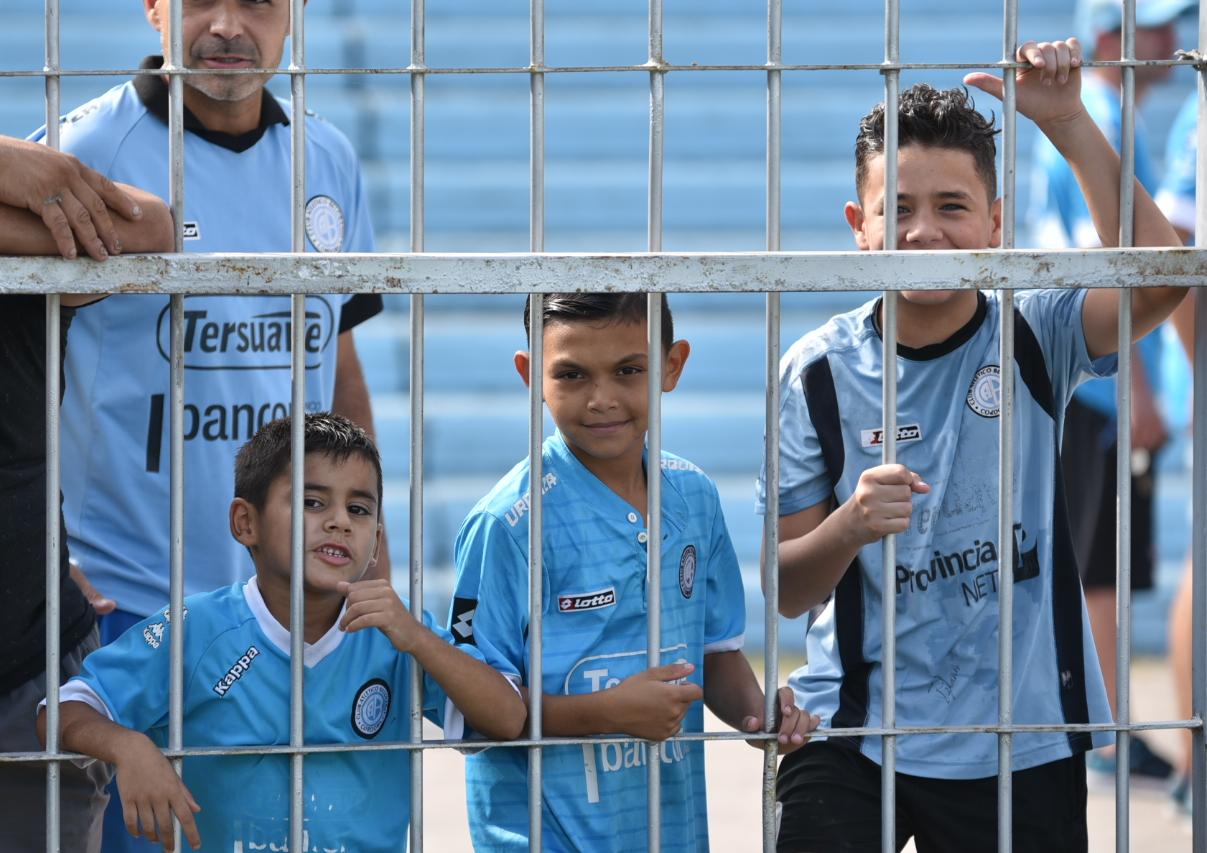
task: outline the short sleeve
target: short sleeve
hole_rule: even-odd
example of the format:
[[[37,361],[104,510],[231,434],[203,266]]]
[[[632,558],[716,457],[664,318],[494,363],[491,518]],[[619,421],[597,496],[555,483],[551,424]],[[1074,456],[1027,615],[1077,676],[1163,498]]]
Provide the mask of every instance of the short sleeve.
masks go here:
[[[1047,361],[1048,373],[1053,385],[1053,392],[1062,409],[1077,386],[1087,379],[1113,376],[1118,362],[1115,353],[1091,361],[1086,345],[1082,315],[1086,291],[1075,289],[1032,290],[1019,295],[1016,305],[1034,334]]]
[[[112,643],[101,647],[86,657],[79,674],[72,680],[83,682],[104,704],[114,722],[132,730],[145,733],[167,724],[171,626],[160,609],[150,617],[133,626]]]
[[[339,324],[339,332],[342,333],[350,330],[381,312],[384,308],[384,303],[380,294],[354,294],[346,298],[341,306]]]
[[[779,515],[784,516],[797,512],[820,503],[832,494],[834,484],[826,470],[816,430],[811,417],[795,360],[786,359],[781,371],[780,387],[781,401],[779,422],[780,430],[780,452]],[[764,462],[756,488],[756,511],[762,515],[766,510],[767,470]]]
[[[714,509],[709,547],[706,585],[707,601],[703,654],[740,650],[744,643],[745,619],[745,599],[739,563],[724,518],[721,506],[714,487],[713,492]]]
[[[457,577],[450,621],[450,633],[459,646],[476,646],[487,663],[505,675],[523,679],[526,675],[526,641],[528,622],[528,558],[501,521],[487,512],[476,512],[467,519],[458,535],[454,549]]]

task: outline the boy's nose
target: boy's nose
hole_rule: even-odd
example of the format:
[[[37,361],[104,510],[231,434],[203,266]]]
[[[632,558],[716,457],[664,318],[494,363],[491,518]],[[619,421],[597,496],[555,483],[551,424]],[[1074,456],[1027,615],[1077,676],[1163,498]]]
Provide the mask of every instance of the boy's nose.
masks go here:
[[[325,529],[332,530],[346,530],[350,529],[350,517],[347,511],[341,508],[335,508],[328,516],[324,525]]]
[[[909,224],[904,227],[904,243],[923,246],[935,243],[942,239],[942,230],[932,218],[924,215],[914,215]]]
[[[606,382],[597,382],[592,385],[591,393],[588,402],[588,406],[595,411],[602,411],[611,408],[615,405],[615,396],[611,384]]]

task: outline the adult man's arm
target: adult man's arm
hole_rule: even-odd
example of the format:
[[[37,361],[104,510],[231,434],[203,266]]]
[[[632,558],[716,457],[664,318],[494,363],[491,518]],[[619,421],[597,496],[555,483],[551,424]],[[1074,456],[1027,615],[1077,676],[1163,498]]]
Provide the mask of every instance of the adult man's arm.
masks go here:
[[[45,240],[37,244],[42,248],[23,250],[20,242],[15,249],[10,244],[14,238],[24,240],[38,233],[26,229],[31,220],[14,218],[7,212],[0,228],[0,251],[39,254],[59,253],[68,258],[77,257],[77,244],[97,260],[130,248],[124,239],[130,232],[116,226],[137,223],[145,214],[142,204],[103,175],[83,165],[74,157],[35,143],[0,136],[0,205],[29,213],[33,220],[42,223],[44,232],[51,237],[49,251]]]
[[[362,427],[372,439],[376,437],[369,394],[355,345],[352,330],[339,333],[337,340],[337,355],[335,383],[332,408],[334,412],[343,416]],[[390,579],[390,563],[388,541],[383,525],[381,553],[375,565],[368,570],[364,579]]]
[[[164,202],[154,195],[130,186],[113,184],[114,188],[142,211],[137,219],[126,219],[120,216],[111,220],[118,251],[129,253],[148,252],[170,252],[174,250],[174,235],[171,214]],[[78,255],[77,242],[68,230],[65,236],[52,232],[46,221],[28,210],[0,203],[0,254],[21,255],[45,255],[60,254],[68,259]],[[82,246],[97,260],[103,260],[109,253],[99,254],[95,249],[98,244],[82,242]]]

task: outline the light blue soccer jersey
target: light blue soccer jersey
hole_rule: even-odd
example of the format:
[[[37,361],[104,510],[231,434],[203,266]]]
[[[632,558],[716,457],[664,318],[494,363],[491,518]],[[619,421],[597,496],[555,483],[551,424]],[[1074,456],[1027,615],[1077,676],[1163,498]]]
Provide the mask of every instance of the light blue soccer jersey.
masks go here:
[[[146,615],[168,598],[170,438],[170,315],[167,295],[118,295],[102,301],[76,317],[66,361],[66,389],[62,425],[62,489],[70,547],[95,585],[127,611]],[[290,414],[290,303],[288,297],[187,296],[184,301],[185,413],[185,591],[191,595],[247,578],[253,570],[245,549],[229,536],[225,496],[233,494],[233,463],[237,450],[268,420]],[[206,252],[288,251],[290,247],[290,139],[288,106],[266,96],[264,126],[259,140],[209,133],[192,119],[185,134],[185,250]],[[162,82],[147,76],[115,88],[69,114],[61,125],[62,148],[112,178],[168,198],[168,133],[159,112],[166,109]],[[307,247],[331,251],[372,251],[373,241],[363,184],[355,155],[346,139],[327,122],[307,116]],[[311,296],[306,303],[306,398],[308,410],[332,408],[338,335],[374,313],[364,297]]]
[[[288,631],[269,613],[254,580],[186,599],[183,737],[185,747],[289,744],[290,670]],[[335,626],[305,651],[305,741],[308,745],[405,741],[410,734],[409,655],[399,654],[384,634],[374,629],[347,634]],[[313,754],[304,760],[306,850],[357,853],[405,850],[410,806],[410,753],[402,750]],[[184,780],[203,810],[196,817],[204,851],[286,850],[289,836],[290,760],[285,754],[185,758]],[[63,688],[62,701],[84,701],[122,726],[148,734],[159,746],[166,746],[169,706],[168,680],[172,627],[162,609],[86,659],[82,673]],[[425,673],[423,714],[446,729],[446,737],[460,737],[464,722],[439,685]],[[424,624],[451,643],[453,639],[425,613]]]
[[[1156,196],[1156,201],[1172,224],[1193,235],[1196,223],[1195,197],[1196,190],[1197,136],[1198,106],[1197,92],[1191,92],[1178,113],[1169,133],[1165,161],[1165,172]]]
[[[995,295],[980,294],[974,318],[945,343],[918,349],[898,348],[898,460],[920,475],[932,491],[914,495],[911,525],[897,540],[894,599],[897,623],[896,714],[901,726],[963,726],[995,723],[998,711],[998,454],[1001,377],[999,358],[999,302]],[[1081,329],[1082,290],[1022,292],[1016,296],[1014,547],[1014,721],[1021,724],[1106,723],[1111,717],[1086,614],[1065,514],[1058,453],[1065,404],[1078,381],[1114,370],[1114,356],[1090,362]],[[781,361],[781,447],[780,514],[788,515],[831,499],[841,503],[851,498],[863,470],[882,464],[881,341],[873,301],[799,339]],[[882,719],[882,542],[863,547],[807,634],[807,664],[790,676],[798,704],[821,716],[823,727],[880,726]],[[898,772],[933,778],[984,778],[997,772],[995,735],[943,734],[899,738],[896,748]],[[1015,734],[1012,766],[1019,771],[1092,748],[1086,734]],[[864,737],[857,747],[872,760],[881,761],[881,739]],[[759,481],[758,509],[765,510],[765,480]]]
[[[1094,248],[1101,244],[1082,192],[1068,163],[1047,138],[1041,135],[1036,141],[1033,159],[1029,218],[1032,245],[1041,248]],[[1118,90],[1092,74],[1082,74],[1082,99],[1088,112],[1116,151],[1121,147],[1122,117]],[[1078,401],[1114,421],[1117,409],[1116,381],[1111,378],[1089,380],[1075,391]],[[1156,192],[1156,173],[1151,160],[1142,121],[1136,117],[1134,165],[1136,178],[1151,193]],[[1138,344],[1149,386],[1155,394],[1161,387],[1162,342],[1160,334],[1149,333]]]
[[[646,532],[643,515],[584,468],[557,433],[543,445],[543,691],[547,694],[583,694],[604,690],[646,669],[647,623]],[[692,463],[664,452],[662,459],[662,663],[691,662],[696,668],[690,680],[702,684],[704,655],[742,647],[745,613],[740,571],[713,483]],[[482,642],[487,661],[523,683],[528,684],[528,573],[529,467],[526,459],[510,471],[474,508],[458,533],[455,552],[458,575],[450,624],[455,638],[462,643]],[[647,752],[643,743],[554,747],[543,751],[544,846],[549,851],[632,851],[646,845]],[[478,850],[528,850],[527,753],[519,749],[495,748],[467,759],[467,788],[472,838]],[[665,850],[700,851],[708,845],[702,744],[676,742],[666,745],[662,773],[662,837]],[[683,723],[684,732],[702,731],[702,703],[696,702]]]

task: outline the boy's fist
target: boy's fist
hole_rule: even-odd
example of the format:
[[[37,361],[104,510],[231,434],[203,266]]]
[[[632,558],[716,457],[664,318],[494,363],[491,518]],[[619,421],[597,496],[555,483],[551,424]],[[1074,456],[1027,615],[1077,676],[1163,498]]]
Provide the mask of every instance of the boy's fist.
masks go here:
[[[619,731],[649,740],[663,740],[680,732],[683,719],[691,705],[703,697],[703,690],[696,684],[684,681],[695,669],[694,664],[682,663],[651,668],[627,678],[612,690],[616,711],[615,716]]]
[[[410,652],[415,641],[415,619],[403,603],[387,579],[373,579],[353,583],[341,582],[336,589],[346,598],[346,606],[339,623],[340,630],[353,632],[369,628],[377,628],[383,632],[398,651],[404,653]]]
[[[902,533],[908,529],[912,511],[912,494],[926,494],[931,488],[916,474],[903,465],[894,463],[866,469],[861,475],[854,493],[843,506],[851,516],[851,528],[861,545],[869,544],[889,534]]]
[[[1031,66],[1016,70],[1016,102],[1018,111],[1038,124],[1055,121],[1071,120],[1083,110],[1080,95],[1080,69],[1083,61],[1081,45],[1075,37],[1064,40],[1045,42],[1028,41],[1019,47],[1016,54],[1017,61]],[[963,81],[1002,100],[1005,87],[1001,78],[982,72],[967,74]]]
[[[820,723],[820,718],[796,706],[794,693],[790,687],[784,686],[778,690],[776,712],[779,749],[781,755],[794,751],[808,742],[808,733],[814,731]],[[761,731],[763,727],[762,717],[751,715],[743,719],[741,730],[748,733],[755,733]],[[747,741],[753,746],[762,749],[762,741]]]

